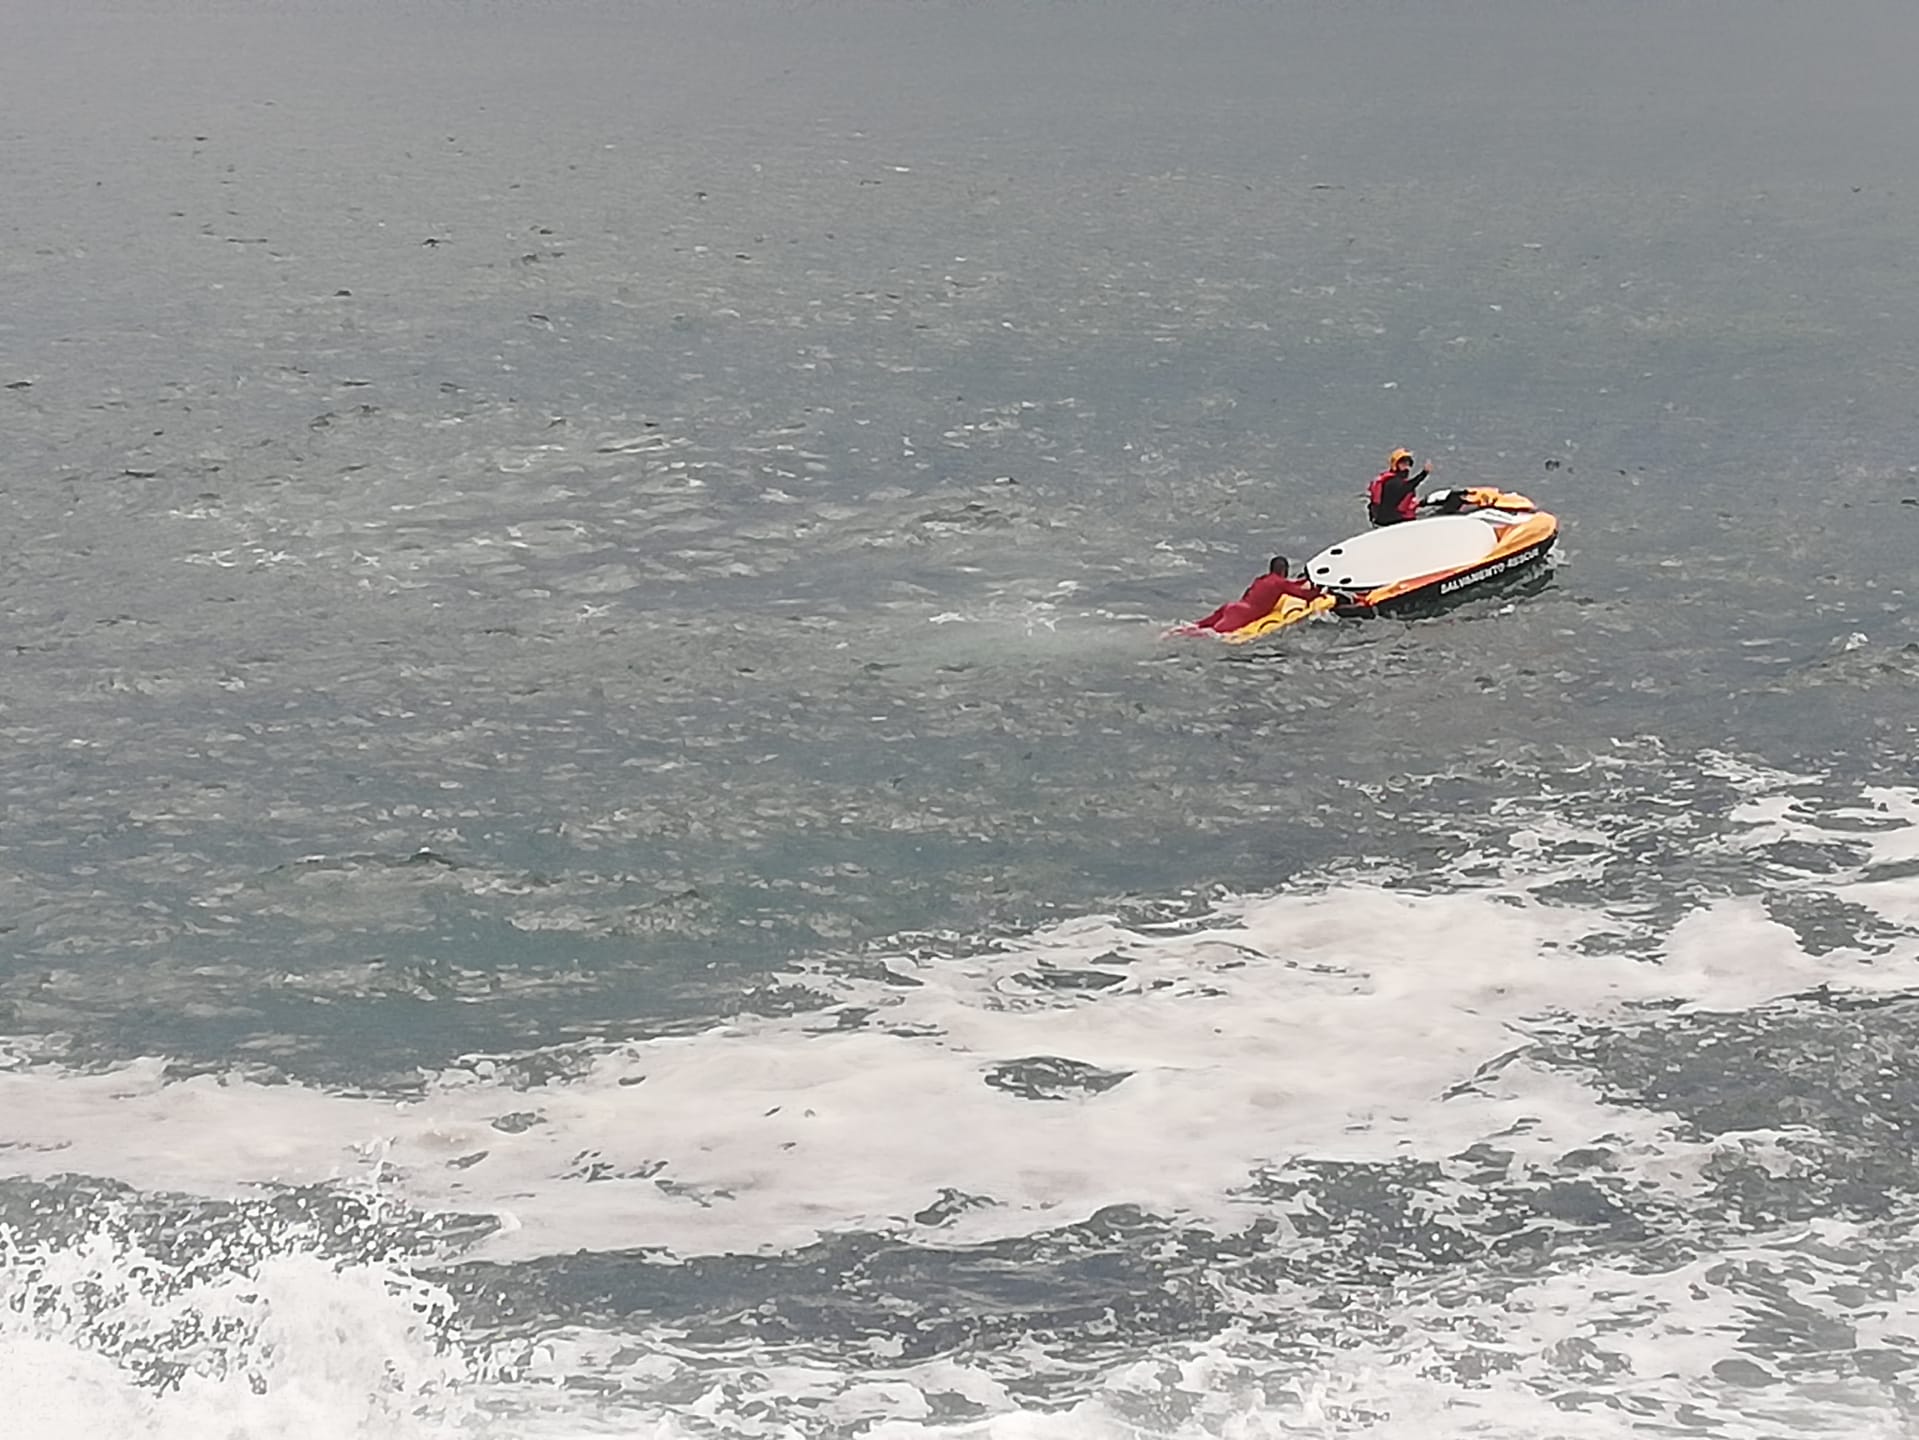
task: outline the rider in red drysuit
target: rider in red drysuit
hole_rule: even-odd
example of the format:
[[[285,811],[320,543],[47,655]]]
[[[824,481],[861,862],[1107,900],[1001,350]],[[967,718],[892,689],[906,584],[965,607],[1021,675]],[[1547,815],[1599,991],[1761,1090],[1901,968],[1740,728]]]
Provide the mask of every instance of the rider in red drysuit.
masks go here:
[[[1194,623],[1195,627],[1225,633],[1236,630],[1268,615],[1287,597],[1309,601],[1320,596],[1319,588],[1306,581],[1290,578],[1288,560],[1281,555],[1271,558],[1268,572],[1255,579],[1239,600],[1222,605],[1210,614]]]
[[[1404,449],[1395,449],[1389,458],[1389,467],[1374,479],[1368,490],[1368,511],[1370,522],[1377,527],[1417,518],[1420,503],[1416,488],[1430,475],[1430,464],[1413,473],[1412,469],[1413,453]]]

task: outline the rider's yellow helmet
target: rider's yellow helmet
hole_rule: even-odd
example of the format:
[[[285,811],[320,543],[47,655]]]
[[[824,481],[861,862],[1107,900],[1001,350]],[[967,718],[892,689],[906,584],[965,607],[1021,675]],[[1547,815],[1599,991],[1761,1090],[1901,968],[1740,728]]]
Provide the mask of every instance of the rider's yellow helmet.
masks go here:
[[[1403,448],[1399,448],[1392,451],[1389,457],[1389,468],[1394,468],[1403,460],[1410,462],[1414,457],[1411,451]]]

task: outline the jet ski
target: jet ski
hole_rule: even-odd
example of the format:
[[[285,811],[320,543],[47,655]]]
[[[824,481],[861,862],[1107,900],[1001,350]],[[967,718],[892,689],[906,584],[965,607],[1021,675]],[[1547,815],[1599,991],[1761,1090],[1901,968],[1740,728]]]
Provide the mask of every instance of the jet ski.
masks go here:
[[[1420,516],[1412,520],[1368,530],[1322,550],[1306,563],[1305,577],[1335,599],[1334,612],[1343,615],[1402,613],[1432,607],[1485,586],[1513,580],[1540,566],[1558,536],[1558,520],[1525,496],[1491,487],[1436,491],[1423,499]]]
[[[1310,601],[1288,598],[1266,616],[1217,637],[1229,643],[1241,644],[1325,613],[1350,616],[1402,614],[1433,607],[1490,585],[1522,576],[1539,567],[1558,536],[1558,519],[1523,495],[1489,486],[1435,491],[1421,501],[1421,514],[1415,519],[1368,530],[1326,548],[1307,561],[1303,576],[1325,593]],[[1173,634],[1211,634],[1191,626],[1180,626]]]

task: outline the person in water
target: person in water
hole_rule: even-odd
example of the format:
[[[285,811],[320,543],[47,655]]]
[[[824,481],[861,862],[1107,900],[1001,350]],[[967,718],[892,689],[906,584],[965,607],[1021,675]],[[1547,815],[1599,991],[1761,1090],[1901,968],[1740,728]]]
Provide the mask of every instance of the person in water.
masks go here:
[[[1384,526],[1417,518],[1420,503],[1417,488],[1431,473],[1430,461],[1416,472],[1412,471],[1413,453],[1400,447],[1390,454],[1388,468],[1374,479],[1368,490],[1368,513],[1372,526]]]
[[[1289,597],[1309,602],[1321,594],[1318,587],[1305,580],[1291,578],[1289,562],[1285,556],[1275,556],[1270,560],[1268,571],[1256,578],[1239,599],[1222,605],[1210,614],[1194,623],[1194,628],[1226,633],[1239,629],[1267,616]]]

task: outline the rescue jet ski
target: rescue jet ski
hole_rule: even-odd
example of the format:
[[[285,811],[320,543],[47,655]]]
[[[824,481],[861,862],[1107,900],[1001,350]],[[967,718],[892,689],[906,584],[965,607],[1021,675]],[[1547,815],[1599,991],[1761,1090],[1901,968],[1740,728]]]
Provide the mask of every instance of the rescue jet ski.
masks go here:
[[[1500,584],[1538,569],[1558,536],[1558,520],[1525,496],[1491,487],[1434,491],[1422,500],[1418,518],[1362,532],[1323,550],[1307,561],[1303,575],[1324,593],[1312,601],[1286,599],[1270,614],[1219,637],[1230,643],[1243,643],[1324,613],[1355,616],[1401,614],[1434,607],[1488,585]]]
[[[1430,607],[1482,586],[1512,580],[1541,565],[1558,536],[1558,519],[1523,495],[1486,486],[1434,492],[1423,499],[1419,518],[1363,532],[1320,551],[1306,563],[1306,578],[1334,598],[1336,614],[1394,614]]]

